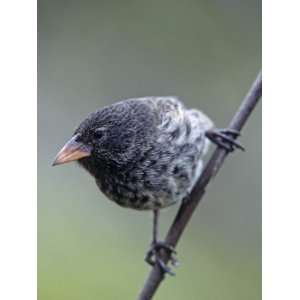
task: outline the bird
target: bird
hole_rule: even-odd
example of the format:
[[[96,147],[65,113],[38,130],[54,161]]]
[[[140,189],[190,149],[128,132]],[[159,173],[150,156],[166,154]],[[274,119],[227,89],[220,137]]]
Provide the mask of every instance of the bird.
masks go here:
[[[203,161],[211,141],[231,152],[235,147],[242,148],[238,143],[234,141],[238,133],[231,130],[213,130],[214,125],[211,119],[200,110],[187,108],[176,96],[162,96],[160,97],[147,97],[126,99],[104,107],[92,113],[80,123],[70,139],[57,154],[52,165],[58,165],[70,162],[76,161],[93,177],[99,189],[106,197],[122,207],[143,211],[153,211],[153,219],[152,241],[145,258],[150,265],[158,264],[163,272],[174,275],[170,267],[165,264],[160,257],[161,249],[170,252],[172,265],[177,265],[175,249],[163,242],[158,240],[158,223],[160,210],[185,200],[193,188],[203,169]]]

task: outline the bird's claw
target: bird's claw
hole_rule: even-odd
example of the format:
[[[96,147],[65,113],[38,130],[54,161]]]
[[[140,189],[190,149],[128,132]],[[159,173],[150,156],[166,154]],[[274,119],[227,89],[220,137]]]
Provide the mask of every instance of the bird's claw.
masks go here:
[[[161,251],[162,249],[169,253],[170,255],[170,259],[172,266],[176,267],[178,266],[178,262],[174,256],[176,253],[175,249],[171,246],[163,242],[159,241],[158,242],[152,243],[145,257],[145,261],[152,266],[156,264],[158,264],[162,271],[172,276],[176,276],[174,272],[172,272],[171,268],[167,266],[167,264],[162,260],[161,255]]]
[[[235,149],[239,149],[245,152],[245,148],[239,143],[234,140],[239,136],[240,136],[240,132],[232,129],[213,129],[215,130],[210,130],[205,133],[206,137],[218,146],[224,149],[229,152],[233,152]]]

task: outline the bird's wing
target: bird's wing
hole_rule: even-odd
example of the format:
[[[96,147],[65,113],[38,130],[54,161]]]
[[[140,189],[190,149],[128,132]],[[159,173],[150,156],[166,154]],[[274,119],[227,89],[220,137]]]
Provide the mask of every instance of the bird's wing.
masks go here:
[[[160,127],[167,127],[171,123],[178,124],[182,122],[184,115],[185,108],[182,102],[177,98],[173,96],[168,96],[164,97],[147,97],[126,99],[125,101],[117,103],[116,105],[122,105],[126,104],[128,109],[129,110],[133,111],[133,114],[144,122],[147,114],[147,118],[154,118],[156,121],[156,125]]]
[[[186,109],[185,108],[183,104],[178,98],[173,96],[168,96],[170,97],[153,97],[152,101],[156,110],[160,117],[161,124],[160,125],[164,127],[168,127],[171,123],[178,124],[182,123],[184,118],[184,113]]]
[[[205,131],[210,129],[213,127],[213,123],[210,118],[200,111],[195,109],[186,109],[183,103],[176,97],[171,96],[169,97],[157,97],[152,100],[155,105],[157,110],[161,116],[161,127],[163,127],[169,131],[172,131],[178,127],[182,125],[187,126],[191,125],[191,129],[196,128],[199,130]]]
[[[205,114],[198,110],[194,109],[187,109],[181,101],[176,96],[166,96],[164,97],[149,97],[128,99],[128,103],[132,103],[136,108],[140,108],[138,114],[137,114],[145,126],[142,127],[149,127],[149,124],[146,124],[146,115],[142,114],[141,111],[148,111],[148,118],[152,119],[151,123],[156,125],[160,132],[171,137],[170,139],[181,137],[185,135],[190,137],[189,142],[193,143],[197,137],[213,127],[213,122]],[[140,109],[144,107],[148,107],[148,109]]]

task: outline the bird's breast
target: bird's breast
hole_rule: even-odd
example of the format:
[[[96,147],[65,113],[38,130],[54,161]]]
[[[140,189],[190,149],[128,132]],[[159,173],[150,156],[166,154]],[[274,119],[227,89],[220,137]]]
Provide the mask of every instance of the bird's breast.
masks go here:
[[[198,149],[195,145],[186,144],[174,147],[161,147],[152,151],[148,152],[146,157],[119,172],[110,170],[95,180],[101,191],[111,200],[122,206],[140,210],[146,210],[167,207],[183,199],[190,190],[201,170],[202,163]]]

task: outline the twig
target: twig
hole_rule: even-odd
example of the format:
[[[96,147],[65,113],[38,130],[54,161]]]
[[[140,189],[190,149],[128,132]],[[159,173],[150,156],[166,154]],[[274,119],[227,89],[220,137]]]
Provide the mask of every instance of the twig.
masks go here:
[[[219,170],[228,154],[228,152],[222,148],[218,147],[213,153],[202,174],[189,196],[182,204],[166,236],[165,241],[168,244],[174,247],[176,246],[187,224],[200,201],[205,193],[205,189],[209,182],[216,174]],[[241,104],[238,110],[229,124],[228,128],[240,131],[246,122],[251,113],[255,107],[261,96],[262,90],[262,77],[260,72]],[[164,277],[164,275],[159,266],[155,265],[152,269],[137,299],[140,300],[150,300],[157,290]],[[162,259],[166,264],[170,258],[167,252],[162,252]]]

